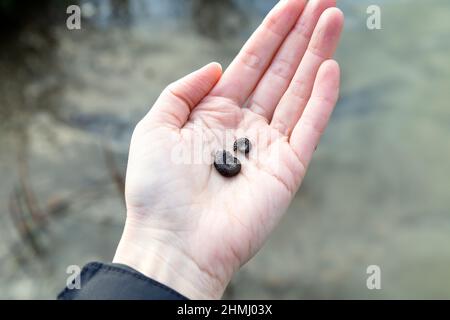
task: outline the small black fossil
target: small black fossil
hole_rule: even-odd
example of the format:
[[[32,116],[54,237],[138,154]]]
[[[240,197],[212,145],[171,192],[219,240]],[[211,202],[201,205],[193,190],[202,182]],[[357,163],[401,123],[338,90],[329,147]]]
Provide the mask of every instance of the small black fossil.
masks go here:
[[[234,143],[233,147],[234,151],[238,151],[244,153],[244,154],[248,154],[249,153],[252,146],[248,138],[238,138]]]
[[[228,177],[232,177],[238,174],[241,169],[241,165],[240,161],[229,152],[225,150],[220,150],[215,153],[214,164],[217,171],[223,176]]]

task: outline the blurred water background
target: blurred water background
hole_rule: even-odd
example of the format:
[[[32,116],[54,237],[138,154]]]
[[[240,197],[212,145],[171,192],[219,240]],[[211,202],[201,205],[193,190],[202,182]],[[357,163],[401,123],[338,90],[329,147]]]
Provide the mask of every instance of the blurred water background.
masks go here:
[[[65,24],[67,1],[20,2],[0,0],[0,225],[0,298],[37,298],[52,299],[65,284],[67,266],[95,260],[110,261],[120,236],[125,214],[122,192],[129,140],[134,126],[168,83],[211,61],[220,61],[225,67],[276,0],[100,0],[82,1],[82,30],[69,31]],[[450,298],[450,3],[446,0],[419,1],[339,0],[338,5],[346,14],[346,27],[337,56],[342,68],[342,96],[304,183],[289,211],[264,248],[235,278],[226,293],[225,298],[344,298]],[[380,266],[382,273],[382,290],[368,290],[366,286],[366,267],[373,264]],[[368,4],[378,4],[382,11],[382,29],[370,31],[366,26]]]

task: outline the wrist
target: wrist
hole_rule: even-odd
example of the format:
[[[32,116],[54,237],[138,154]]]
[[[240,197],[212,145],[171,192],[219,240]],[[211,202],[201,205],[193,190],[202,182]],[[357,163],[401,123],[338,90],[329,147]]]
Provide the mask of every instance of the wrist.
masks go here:
[[[190,299],[220,299],[230,279],[221,279],[210,272],[203,268],[192,258],[181,249],[174,245],[175,236],[163,231],[135,225],[128,220],[125,225],[124,231],[113,260],[113,262],[127,265],[140,272],[146,276],[167,286]]]

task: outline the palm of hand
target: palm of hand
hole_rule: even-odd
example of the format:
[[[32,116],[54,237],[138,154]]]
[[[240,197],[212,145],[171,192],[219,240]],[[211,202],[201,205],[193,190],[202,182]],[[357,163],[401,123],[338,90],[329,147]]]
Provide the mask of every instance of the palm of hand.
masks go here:
[[[139,132],[133,141],[129,169],[127,173],[127,212],[139,215],[141,224],[155,224],[169,232],[176,238],[184,238],[181,250],[205,269],[216,269],[216,263],[229,265],[236,269],[257,251],[289,204],[303,176],[305,169],[289,143],[288,139],[267,123],[264,118],[248,109],[243,109],[227,99],[213,97],[207,98],[196,108],[182,130],[162,127],[147,128],[147,133]],[[214,151],[223,149],[232,150],[232,144],[236,137],[247,136],[253,143],[252,151],[247,158],[242,154],[236,153],[242,164],[242,170],[235,178],[225,178],[217,172],[212,164]]]
[[[126,242],[133,242],[144,248],[154,242],[158,251],[175,251],[185,258],[182,264],[192,264],[197,269],[219,284],[212,289],[196,283],[201,276],[186,281],[167,284],[193,297],[199,297],[199,285],[208,297],[219,297],[234,272],[257,252],[288,206],[299,186],[338,97],[339,83],[339,68],[336,62],[329,60],[335,50],[342,27],[343,14],[334,7],[335,0],[318,0],[314,1],[292,0],[280,2],[250,39],[223,75],[219,65],[211,64],[168,86],[150,111],[135,129],[131,144],[126,183],[127,223],[132,232],[123,232],[134,235]],[[239,137],[248,137],[253,146],[248,156],[234,154],[242,163],[241,173],[232,178],[225,178],[217,172],[212,164],[214,151],[225,149],[232,152],[232,143]],[[146,274],[167,283],[172,282],[158,271],[151,270]],[[139,269],[139,262],[127,260],[118,252],[115,260],[134,264]]]

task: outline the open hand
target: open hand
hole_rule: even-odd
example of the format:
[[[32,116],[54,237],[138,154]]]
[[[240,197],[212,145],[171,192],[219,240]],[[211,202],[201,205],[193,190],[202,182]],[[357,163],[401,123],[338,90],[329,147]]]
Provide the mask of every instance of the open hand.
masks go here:
[[[137,125],[132,137],[126,181],[127,222],[114,261],[128,265],[190,298],[220,298],[233,274],[258,251],[291,202],[300,185],[312,156],[338,98],[339,84],[339,66],[331,58],[337,46],[344,19],[334,0],[285,0],[279,2],[251,37],[231,64],[223,74],[219,64],[212,63],[176,82],[166,88],[147,115]],[[245,136],[254,144],[248,156],[236,153],[242,164],[241,172],[236,177],[224,178],[212,166],[214,151],[225,149],[233,153],[233,141]]]

